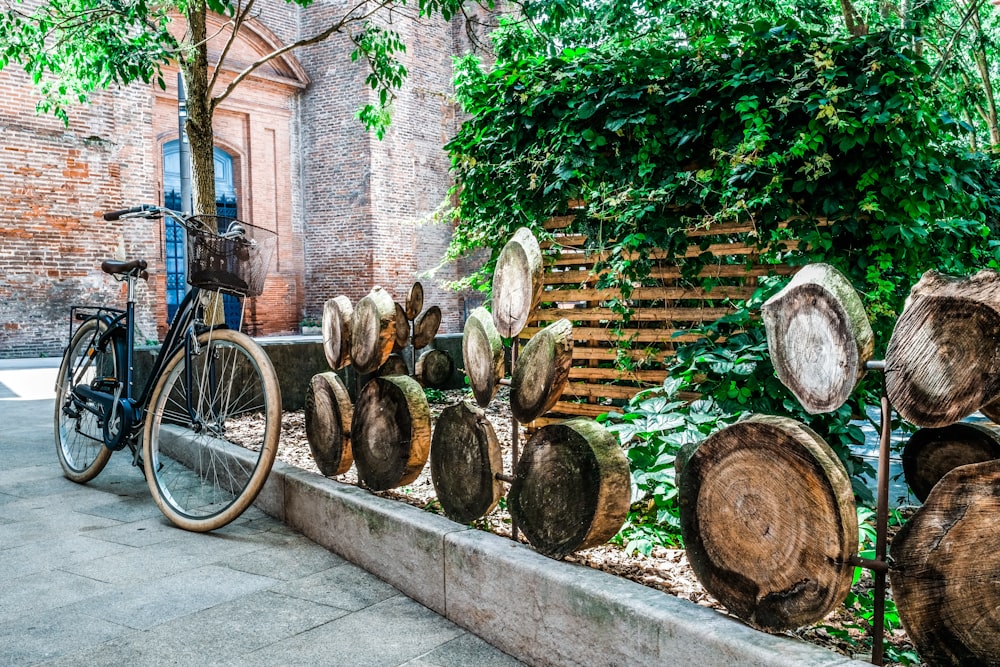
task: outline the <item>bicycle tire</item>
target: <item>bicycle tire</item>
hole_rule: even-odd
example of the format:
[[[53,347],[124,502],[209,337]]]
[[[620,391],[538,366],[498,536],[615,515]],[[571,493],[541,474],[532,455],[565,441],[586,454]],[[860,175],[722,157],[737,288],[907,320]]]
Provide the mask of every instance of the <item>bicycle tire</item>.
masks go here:
[[[102,418],[82,406],[99,409],[93,402],[86,402],[74,397],[73,388],[80,384],[89,384],[99,376],[117,378],[117,356],[110,341],[104,351],[95,346],[97,339],[109,326],[97,317],[85,321],[72,337],[64,355],[57,378],[54,417],[54,432],[57,455],[65,477],[75,482],[85,483],[95,478],[104,468],[113,452],[104,445]]]
[[[168,519],[183,529],[200,532],[217,529],[236,519],[256,498],[264,484],[276,457],[281,418],[280,391],[272,364],[263,349],[248,336],[233,330],[221,329],[203,333],[197,337],[199,351],[191,353],[190,397],[185,379],[188,359],[184,348],[175,352],[165,365],[150,396],[144,431],[143,451],[145,476],[154,501]]]

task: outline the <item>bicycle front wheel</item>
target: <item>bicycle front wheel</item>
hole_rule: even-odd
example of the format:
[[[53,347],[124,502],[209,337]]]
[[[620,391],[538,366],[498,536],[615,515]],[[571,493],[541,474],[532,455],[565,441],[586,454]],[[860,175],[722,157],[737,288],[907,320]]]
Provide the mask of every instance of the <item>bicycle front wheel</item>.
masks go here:
[[[236,331],[223,329],[202,333],[190,353],[181,348],[168,360],[151,394],[144,432],[144,469],[149,488],[158,507],[175,525],[188,530],[202,532],[216,529],[234,520],[254,501],[269,474],[277,452],[281,418],[280,392],[273,367],[265,352],[249,337]]]
[[[117,377],[117,358],[110,340],[101,342],[100,337],[107,329],[107,324],[99,319],[93,318],[85,321],[72,337],[61,364],[56,384],[54,424],[56,450],[65,477],[81,484],[93,479],[103,470],[112,452],[104,445],[103,428],[104,411],[97,403],[76,396],[73,390],[77,385],[114,384]]]

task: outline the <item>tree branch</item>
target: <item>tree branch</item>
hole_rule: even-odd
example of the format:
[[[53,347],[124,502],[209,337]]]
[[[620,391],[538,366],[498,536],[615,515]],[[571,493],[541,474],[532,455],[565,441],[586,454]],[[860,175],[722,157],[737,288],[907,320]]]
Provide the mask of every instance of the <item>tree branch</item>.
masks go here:
[[[240,30],[256,0],[248,0],[245,8],[241,0],[237,5],[237,9],[232,20],[227,23],[232,25],[232,30],[220,55],[208,86],[209,92],[213,91],[217,82],[219,75],[223,68],[224,63],[232,47],[236,41]],[[213,98],[212,104],[213,108],[218,104]]]
[[[934,69],[932,75],[933,77],[937,78],[944,67],[951,58],[955,47],[959,38],[967,25],[978,12],[982,4],[983,0],[972,0],[968,6],[961,22],[952,35],[947,46],[942,52],[941,59]]]

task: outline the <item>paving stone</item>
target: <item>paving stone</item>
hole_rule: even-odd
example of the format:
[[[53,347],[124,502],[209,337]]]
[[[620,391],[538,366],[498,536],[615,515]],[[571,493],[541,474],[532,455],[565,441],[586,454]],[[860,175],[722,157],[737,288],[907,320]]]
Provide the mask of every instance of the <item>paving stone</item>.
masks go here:
[[[105,583],[59,570],[52,570],[15,578],[9,578],[0,573],[0,622],[7,622],[26,615],[57,608],[101,595],[114,589]]]
[[[0,665],[25,665],[38,663],[100,645],[131,630],[122,626],[91,616],[55,610],[48,610],[0,624]]]
[[[467,667],[471,665],[478,667],[515,667],[525,664],[511,656],[498,650],[494,647],[473,634],[464,634],[407,663],[402,667]]]
[[[345,564],[344,559],[300,535],[273,536],[268,545],[226,560],[224,564],[234,569],[288,581],[302,578]]]
[[[81,535],[71,534],[44,540],[33,541],[19,547],[0,551],[0,573],[9,578],[15,578],[54,569],[62,569],[79,562],[102,558],[119,552],[127,548]]]
[[[283,594],[353,611],[363,609],[399,594],[397,589],[365,570],[352,564],[347,563],[295,581],[274,586],[270,589]]]

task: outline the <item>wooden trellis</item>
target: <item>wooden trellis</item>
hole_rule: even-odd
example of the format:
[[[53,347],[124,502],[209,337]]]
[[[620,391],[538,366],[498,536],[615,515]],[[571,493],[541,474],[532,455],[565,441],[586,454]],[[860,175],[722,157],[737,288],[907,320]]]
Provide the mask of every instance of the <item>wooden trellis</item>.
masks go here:
[[[547,252],[542,300],[520,337],[524,342],[550,323],[564,317],[573,322],[573,365],[568,386],[552,411],[528,425],[534,429],[570,416],[595,417],[625,403],[640,390],[662,384],[669,361],[679,344],[699,339],[694,330],[735,311],[738,303],[754,294],[760,276],[793,273],[794,267],[761,263],[756,245],[747,242],[747,236],[754,231],[751,223],[729,223],[687,230],[687,237],[693,241],[682,259],[663,251],[655,251],[648,257],[651,267],[648,278],[633,287],[627,301],[618,289],[597,288],[600,273],[595,266],[609,257],[607,252],[585,250],[586,236],[560,233],[572,223],[574,216],[552,217],[544,226],[557,237],[540,245]],[[713,257],[693,278],[682,274],[682,263],[707,253]],[[617,302],[627,304],[632,314],[627,322],[613,306]],[[714,284],[709,290],[701,282],[710,278]],[[796,247],[795,241],[785,242],[789,249]]]

